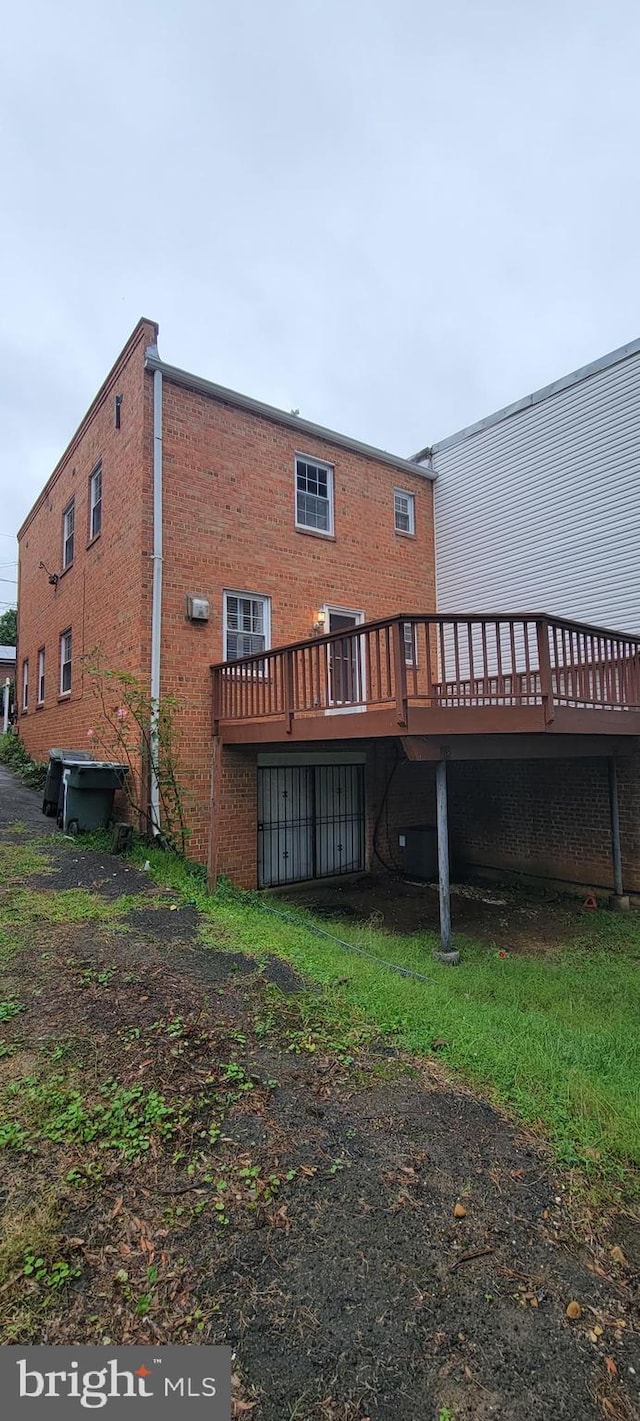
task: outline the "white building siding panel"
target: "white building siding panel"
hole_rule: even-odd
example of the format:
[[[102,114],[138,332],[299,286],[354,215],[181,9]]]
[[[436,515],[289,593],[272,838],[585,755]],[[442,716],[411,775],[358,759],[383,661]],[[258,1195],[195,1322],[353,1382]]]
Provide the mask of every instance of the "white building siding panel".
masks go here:
[[[542,611],[640,633],[640,350],[631,355],[447,447],[434,449],[438,609],[442,611]]]

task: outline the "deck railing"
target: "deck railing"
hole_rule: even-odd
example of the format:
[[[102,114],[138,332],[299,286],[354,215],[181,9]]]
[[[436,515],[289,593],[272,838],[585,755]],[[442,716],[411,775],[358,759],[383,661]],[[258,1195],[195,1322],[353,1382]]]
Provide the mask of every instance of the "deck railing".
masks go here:
[[[620,711],[640,709],[640,637],[538,614],[437,615],[403,614],[213,666],[213,723],[278,719],[290,730],[294,718],[394,707],[398,726],[406,725],[410,706],[475,707],[542,706],[547,723],[553,720],[556,707],[591,708]]]

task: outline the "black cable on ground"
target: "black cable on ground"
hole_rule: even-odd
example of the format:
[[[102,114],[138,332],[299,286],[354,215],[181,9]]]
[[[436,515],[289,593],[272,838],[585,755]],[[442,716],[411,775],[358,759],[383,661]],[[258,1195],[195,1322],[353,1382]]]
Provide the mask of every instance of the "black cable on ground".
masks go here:
[[[247,902],[291,925],[301,928],[313,935],[329,940],[344,949],[368,960],[398,975],[432,985],[433,979],[407,968],[402,967],[336,936],[306,919],[297,917],[280,909],[274,908],[257,895],[233,891],[229,894],[241,901]]]

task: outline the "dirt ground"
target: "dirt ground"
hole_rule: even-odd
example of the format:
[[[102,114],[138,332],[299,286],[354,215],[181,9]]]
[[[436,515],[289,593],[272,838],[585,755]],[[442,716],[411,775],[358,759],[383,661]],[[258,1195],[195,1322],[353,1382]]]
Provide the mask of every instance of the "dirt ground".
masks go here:
[[[2,1338],[5,1342],[227,1342],[234,1349],[234,1416],[265,1421],[529,1421],[530,1417],[629,1421],[640,1415],[637,1232],[632,1218],[590,1221],[572,1194],[571,1180],[554,1172],[540,1147],[473,1092],[451,1085],[437,1061],[410,1061],[372,1033],[332,1018],[325,996],[276,959],[260,966],[221,937],[218,950],[201,945],[198,914],[124,862],[65,841],[40,815],[37,798],[0,769],[0,844],[29,848],[44,834],[52,871],[7,874],[0,895],[7,924],[0,996],[25,1008],[0,1024],[3,1121],[35,1128],[32,1142],[4,1150],[0,1197],[6,1277],[0,1290]],[[52,892],[86,888],[99,909],[99,917],[47,919]],[[100,1103],[134,1092],[138,1113],[125,1106],[115,1134]],[[28,1233],[48,1208],[51,1252]],[[76,1129],[68,1098],[69,1085],[82,1096],[85,1125]],[[40,1249],[44,1281],[22,1266],[31,1249]],[[61,1258],[70,1269],[59,1284],[46,1283]],[[613,1265],[611,1247],[623,1247],[626,1265]],[[572,1300],[581,1306],[575,1321],[565,1315]]]
[[[545,894],[520,886],[454,883],[452,887],[452,917],[454,933],[467,935],[487,944],[517,952],[539,952],[577,936],[585,912],[584,899],[569,897],[554,891]],[[413,933],[426,929],[439,930],[438,885],[408,880],[385,874],[336,879],[286,893],[318,915],[372,922],[392,932]]]

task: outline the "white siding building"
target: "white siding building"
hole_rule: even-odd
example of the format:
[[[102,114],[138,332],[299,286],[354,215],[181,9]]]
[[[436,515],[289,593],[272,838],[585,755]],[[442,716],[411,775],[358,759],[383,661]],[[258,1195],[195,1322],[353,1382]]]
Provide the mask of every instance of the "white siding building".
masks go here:
[[[418,457],[435,470],[437,608],[442,612],[542,612],[640,634],[640,339],[433,445]],[[596,887],[612,887],[607,761],[597,756],[592,759],[504,760],[454,764],[450,768],[451,840],[454,863],[461,869],[514,871],[516,875]],[[640,894],[640,755],[628,753],[617,763],[625,891]]]
[[[632,632],[640,632],[640,338],[568,376],[437,443],[421,457],[436,470],[436,540],[438,608],[442,611],[541,611]]]

